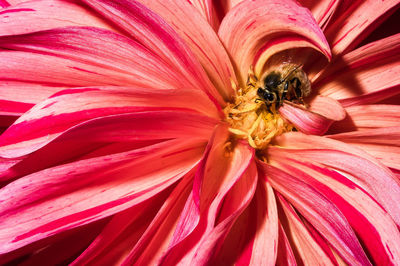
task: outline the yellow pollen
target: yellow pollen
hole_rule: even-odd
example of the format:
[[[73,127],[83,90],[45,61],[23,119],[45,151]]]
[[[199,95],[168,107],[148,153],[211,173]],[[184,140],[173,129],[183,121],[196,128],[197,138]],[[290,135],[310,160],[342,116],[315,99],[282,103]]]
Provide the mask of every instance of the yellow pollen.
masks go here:
[[[293,126],[281,117],[281,115],[276,110],[275,105],[271,105],[268,109],[264,101],[260,99],[257,94],[258,84],[257,86],[258,80],[252,69],[250,69],[245,88],[238,87],[235,83],[232,85],[236,92],[236,97],[234,102],[227,105],[224,110],[226,120],[230,125],[229,131],[237,138],[242,139],[247,139],[248,143],[254,148],[260,150],[265,149],[274,137],[293,130]]]

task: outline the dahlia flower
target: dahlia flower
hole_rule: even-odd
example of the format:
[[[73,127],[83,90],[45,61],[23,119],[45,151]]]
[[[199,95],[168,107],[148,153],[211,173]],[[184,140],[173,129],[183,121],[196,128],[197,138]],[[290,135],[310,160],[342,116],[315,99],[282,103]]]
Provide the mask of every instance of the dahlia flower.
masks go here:
[[[381,265],[400,264],[400,105],[400,33],[384,30],[395,23],[381,24],[399,8],[399,0],[378,1],[240,0],[220,1],[178,0],[0,0],[0,125],[3,132],[0,137],[0,264],[73,264],[176,265],[232,264]]]

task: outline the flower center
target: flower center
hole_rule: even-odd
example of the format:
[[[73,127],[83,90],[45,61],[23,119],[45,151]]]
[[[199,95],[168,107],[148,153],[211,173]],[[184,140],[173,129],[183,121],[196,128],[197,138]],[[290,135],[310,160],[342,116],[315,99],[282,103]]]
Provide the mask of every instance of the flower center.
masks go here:
[[[224,110],[226,116],[226,120],[230,125],[230,132],[234,134],[237,138],[247,139],[250,145],[256,149],[265,149],[274,137],[289,131],[295,130],[294,126],[284,119],[279,113],[279,108],[285,103],[292,103],[304,105],[303,98],[309,95],[311,91],[310,83],[307,76],[299,65],[289,64],[283,64],[283,65],[267,71],[259,78],[255,76],[254,72],[250,69],[245,88],[235,88],[236,94],[235,101],[227,105]]]

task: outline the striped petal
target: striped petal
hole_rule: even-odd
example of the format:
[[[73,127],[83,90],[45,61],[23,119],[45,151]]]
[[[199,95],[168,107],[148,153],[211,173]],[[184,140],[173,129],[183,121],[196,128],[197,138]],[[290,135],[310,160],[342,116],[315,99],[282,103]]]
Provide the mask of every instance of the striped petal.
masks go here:
[[[108,25],[106,21],[77,2],[73,1],[49,0],[35,1],[23,1],[20,3],[15,3],[13,0],[12,6],[1,10],[0,13],[0,36],[15,35],[28,33],[68,26],[89,26],[114,30],[111,25]]]
[[[302,161],[300,155],[296,160],[290,159],[284,162],[279,154],[279,150],[271,151],[271,156],[275,156],[273,164],[284,169],[293,176],[300,178],[305,182],[310,185],[332,201],[346,217],[352,227],[355,231],[372,258],[374,263],[378,265],[386,265],[395,264],[400,258],[400,248],[397,243],[400,241],[400,234],[396,225],[391,218],[373,198],[360,187],[342,175],[337,172]]]
[[[313,89],[318,90],[320,94],[331,97],[338,100],[345,106],[359,105],[377,102],[400,93],[400,64],[398,63],[400,59],[400,33],[366,45],[344,55],[341,60],[327,68],[313,85]]]
[[[398,6],[398,0],[393,0],[383,1],[383,2],[372,0],[368,0],[364,1],[352,1],[347,3],[346,9],[340,11],[339,16],[332,21],[325,31],[328,40],[332,47],[333,54],[338,55],[353,48],[358,44],[383,21],[392,14]]]
[[[208,76],[223,97],[226,101],[230,100],[234,93],[231,84],[231,80],[236,81],[236,77],[229,57],[217,35],[210,26],[196,11],[196,7],[204,7],[208,10],[212,5],[209,0],[205,1],[204,6],[200,0],[197,5],[192,6],[186,1],[182,0],[178,1],[170,0],[166,1],[156,0],[141,0],[139,1],[154,11],[169,23],[190,48],[193,53],[194,53],[206,72]]]
[[[346,108],[347,116],[344,120],[334,124],[331,129],[332,129],[332,133],[335,132],[339,133],[360,130],[371,129],[376,128],[376,129],[396,126],[400,126],[400,105],[392,105],[376,104],[374,105],[367,105],[353,106]]]
[[[120,0],[103,0],[99,1],[91,0],[85,0],[86,3],[102,16],[108,19],[122,30],[126,32],[134,39],[139,41],[140,43],[159,56],[158,60],[165,62],[178,72],[183,74],[182,78],[191,80],[191,86],[207,93],[213,101],[217,102],[222,106],[226,105],[223,98],[211,82],[195,55],[189,48],[182,38],[178,34],[164,19],[145,6],[136,1]]]
[[[400,126],[394,127],[388,127],[369,129],[329,135],[329,137],[355,146],[367,152],[377,159],[385,165],[390,168],[396,169],[400,170],[400,157],[398,156],[400,153]]]
[[[307,109],[299,105],[295,105],[288,102],[279,109],[280,113],[288,120],[299,130],[307,134],[320,135],[325,134],[333,122],[341,120],[345,118],[345,111],[341,105],[336,101],[328,97],[316,96],[311,100],[309,104],[309,108]]]
[[[321,28],[322,29],[323,29],[327,26],[335,11],[338,6],[340,1],[336,0],[324,0],[320,1],[308,0],[300,0],[299,2],[305,7],[307,7],[312,13],[315,19]]]
[[[316,190],[309,186],[301,180],[294,176],[290,175],[276,167],[269,165],[263,165],[266,175],[270,181],[274,189],[283,195],[324,237],[346,260],[349,263],[353,265],[360,263],[364,265],[368,265],[369,261],[346,219],[337,207],[325,197]],[[305,264],[314,264],[322,258],[326,264],[330,264],[330,259],[328,255],[324,254],[323,249],[320,247],[320,255],[314,254],[314,258],[307,254],[303,254],[303,260],[305,260]],[[294,214],[294,210],[290,210],[287,204],[283,203],[282,205],[287,215],[291,213]],[[319,251],[316,248],[314,252]],[[316,242],[314,245],[319,246]]]
[[[218,33],[220,37],[231,56],[237,69],[242,82],[245,82],[250,67],[259,50],[270,41],[279,43],[292,41],[293,39],[300,38],[309,43],[312,48],[317,47],[320,52],[329,58],[330,54],[329,47],[322,32],[316,23],[310,12],[293,1],[263,1],[246,1],[242,2],[229,11],[222,22]],[[297,48],[296,43],[290,48]]]
[[[391,216],[398,226],[400,223],[400,207],[396,202],[400,201],[400,186],[397,182],[394,174],[377,160],[361,150],[339,141],[323,137],[313,136],[307,136],[303,134],[293,132],[279,136],[276,141],[276,144],[287,149],[287,155],[289,158],[292,153],[302,157],[303,159],[322,164],[346,174],[350,179],[368,192],[376,201],[380,203]],[[391,194],[386,192],[391,190]]]
[[[0,194],[1,205],[0,210],[2,218],[0,222],[0,239],[2,243],[0,253],[8,252],[33,242],[78,226],[98,220],[133,206],[159,193],[177,181],[198,163],[205,143],[200,142],[171,140],[163,143],[127,152],[78,161],[47,169],[19,179],[2,188]]]
[[[186,110],[188,115],[195,115],[195,112],[187,109],[187,104],[196,101],[200,102],[200,97],[195,98],[189,94],[182,92],[181,96],[175,97],[175,93],[167,93],[158,91],[160,97],[165,96],[162,100],[154,100],[153,96],[157,95],[157,91],[149,97],[149,93],[141,93],[140,90],[133,90],[131,95],[129,89],[115,88],[83,88],[75,89],[65,90],[54,95],[47,100],[37,105],[28,112],[23,115],[4,133],[0,136],[0,155],[3,157],[18,157],[29,153],[42,147],[54,139],[67,130],[83,122],[96,118],[112,115],[144,111],[169,110],[173,111]],[[172,111],[170,119],[179,125],[179,121],[173,118],[174,115]],[[162,134],[161,124],[153,124],[155,128],[160,127],[159,133]],[[196,118],[192,117],[193,125],[196,125]],[[155,122],[160,120],[154,114]],[[165,102],[168,98],[172,100],[169,103]],[[206,118],[210,123],[213,120]],[[78,96],[79,101],[76,101]]]

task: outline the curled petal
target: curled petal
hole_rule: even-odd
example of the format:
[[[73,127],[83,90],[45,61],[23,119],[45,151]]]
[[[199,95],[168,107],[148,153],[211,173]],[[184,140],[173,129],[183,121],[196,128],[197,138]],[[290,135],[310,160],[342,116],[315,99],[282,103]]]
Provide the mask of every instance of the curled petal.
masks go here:
[[[204,146],[204,142],[172,140],[162,143],[128,152],[102,156],[95,158],[77,161],[41,171],[18,179],[0,190],[1,209],[0,236],[1,243],[0,254],[5,253],[39,240],[75,227],[99,220],[133,206],[157,194],[173,184],[183,176],[198,163]]]
[[[191,49],[203,67],[213,83],[225,100],[229,100],[234,93],[231,84],[231,80],[236,81],[236,77],[229,57],[217,35],[206,21],[196,12],[195,7],[209,10],[213,4],[208,0],[204,1],[192,1],[199,4],[193,6],[185,1],[176,1],[170,0],[166,1],[156,0],[141,0],[139,1],[154,11],[169,23]]]
[[[191,81],[191,87],[202,90],[209,96],[211,100],[223,106],[226,104],[218,91],[211,82],[195,55],[184,41],[172,27],[168,25],[164,19],[142,4],[136,1],[122,0],[103,0],[99,1],[91,0],[85,0],[85,2],[104,17],[108,19],[122,30],[127,32],[130,36],[138,41],[152,52],[159,56],[159,61],[163,61],[180,73],[185,77]]]
[[[292,159],[284,161],[277,150],[271,152],[271,156],[275,156],[273,164],[278,165],[293,176],[296,176],[317,190],[332,201],[337,207],[346,217],[352,227],[373,259],[374,263],[380,265],[384,265],[395,264],[400,258],[400,248],[397,244],[400,240],[400,234],[396,225],[391,218],[373,198],[360,187],[339,173],[307,162],[303,162]]]
[[[338,100],[345,106],[359,105],[377,102],[400,93],[400,66],[398,62],[400,59],[400,33],[366,45],[346,54],[338,61],[326,69],[313,84],[313,89],[317,89],[320,94],[328,96]]]
[[[183,263],[192,261],[205,262],[212,259],[213,253],[211,250],[218,250],[233,224],[249,203],[250,203],[256,187],[257,174],[253,160],[254,156],[252,149],[245,143],[236,146],[228,165],[224,165],[215,167],[214,160],[207,162],[202,180],[200,199],[200,219],[194,231],[185,239],[171,249],[168,253],[164,260],[165,263],[174,263],[178,261]],[[224,151],[223,145],[214,147],[214,151],[208,156],[208,160]],[[225,206],[224,199],[229,199],[228,204]],[[182,221],[187,218],[181,216]],[[196,189],[196,179],[194,188]]]
[[[253,59],[266,42],[281,37],[282,34],[302,37],[312,44],[318,47],[320,52],[329,58],[330,54],[329,47],[322,32],[316,23],[308,9],[303,8],[293,1],[260,1],[246,1],[242,2],[229,11],[222,22],[218,33],[228,51],[232,57],[241,79],[244,82]]]
[[[307,134],[318,135],[322,135],[327,132],[329,128],[336,119],[341,120],[344,116],[343,108],[337,102],[333,101],[326,101],[321,98],[321,103],[319,100],[315,100],[315,104],[312,109],[308,110],[301,106],[295,105],[288,102],[282,106],[279,110],[282,116],[293,124],[298,129],[303,132]],[[331,105],[327,105],[328,107],[327,109],[321,108],[322,106],[318,105],[323,102],[333,103]],[[332,110],[332,113],[327,112],[327,110]],[[324,113],[322,114],[324,115],[316,113],[318,112]],[[328,117],[322,116],[327,115]]]
[[[266,175],[272,184],[273,188],[283,195],[326,239],[346,260],[349,264],[355,264],[360,263],[368,266],[369,262],[356,236],[352,230],[346,219],[336,206],[319,192],[296,177],[288,174],[278,168],[273,166],[263,165]],[[324,258],[328,264],[331,259],[319,248],[323,252],[312,257],[308,254],[303,254],[304,258],[314,259],[314,263],[310,260],[307,264],[315,264],[320,258]],[[289,212],[290,207],[286,204],[282,204],[286,214],[294,213],[294,209]],[[310,247],[310,251],[315,247]],[[317,247],[314,252],[318,251]],[[319,244],[315,243],[316,247]]]
[[[320,1],[306,0],[300,0],[299,2],[304,6],[310,9],[315,19],[321,28],[323,29],[327,26],[335,11],[338,6],[340,1],[336,0],[324,0]]]
[[[345,11],[340,13],[339,17],[334,19],[330,25],[326,28],[325,33],[329,42],[331,45],[333,54],[337,55],[356,46],[386,18],[395,10],[398,5],[398,0],[379,1],[371,0],[367,0],[365,1],[352,1],[350,5],[347,6]]]
[[[301,156],[303,160],[307,160],[322,164],[334,169],[339,170],[364,189],[380,203],[395,221],[397,225],[400,225],[400,207],[396,202],[400,201],[400,185],[397,181],[393,173],[377,160],[363,151],[352,146],[339,141],[323,137],[306,135],[296,132],[292,132],[280,136],[276,138],[276,144],[287,149],[287,156],[294,154]],[[391,194],[386,192],[391,190]]]

